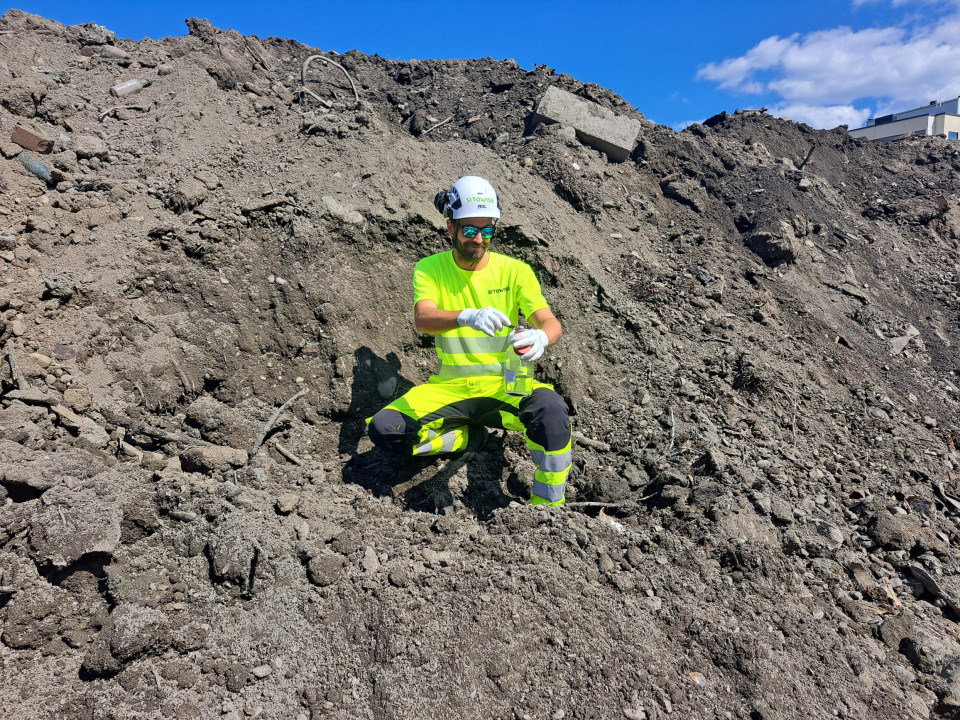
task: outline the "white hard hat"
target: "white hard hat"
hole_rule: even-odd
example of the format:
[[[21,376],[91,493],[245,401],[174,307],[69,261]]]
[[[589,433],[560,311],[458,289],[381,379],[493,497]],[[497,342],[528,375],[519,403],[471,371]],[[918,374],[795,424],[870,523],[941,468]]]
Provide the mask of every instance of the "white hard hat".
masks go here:
[[[438,193],[434,202],[438,210],[446,216],[455,219],[478,217],[487,217],[497,219],[501,218],[500,205],[496,192],[488,181],[478,176],[464,176],[457,180],[449,190]]]

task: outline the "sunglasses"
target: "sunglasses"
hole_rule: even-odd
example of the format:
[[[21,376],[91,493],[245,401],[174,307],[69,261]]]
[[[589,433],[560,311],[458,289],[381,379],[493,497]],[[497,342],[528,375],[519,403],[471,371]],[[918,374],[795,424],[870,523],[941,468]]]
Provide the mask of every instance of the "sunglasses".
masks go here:
[[[476,237],[479,233],[484,240],[490,240],[494,236],[495,226],[492,225],[481,228],[470,225],[461,225],[460,230],[465,238],[472,239]]]

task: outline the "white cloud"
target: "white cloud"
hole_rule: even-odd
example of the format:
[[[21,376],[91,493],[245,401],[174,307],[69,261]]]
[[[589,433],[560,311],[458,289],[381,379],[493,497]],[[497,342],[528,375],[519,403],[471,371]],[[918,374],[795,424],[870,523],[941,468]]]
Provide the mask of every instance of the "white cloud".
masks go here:
[[[960,93],[960,11],[909,29],[904,27],[872,28],[856,31],[846,26],[782,38],[775,36],[764,39],[742,56],[708,64],[699,70],[696,78],[715,82],[721,88],[735,93],[772,96],[769,102],[775,104],[794,120],[801,120],[817,127],[831,127],[843,123],[856,127],[871,114],[870,108],[854,106],[874,105],[876,110],[891,108],[895,111],[923,105],[933,99],[955,97]]]
[[[889,1],[893,7],[902,7],[910,4],[933,5],[940,5],[944,4],[944,0],[853,0],[853,4],[855,7],[864,5],[885,3]]]
[[[780,62],[786,50],[800,35],[794,35],[789,38],[784,39],[774,36],[765,39],[741,57],[725,60],[720,63],[710,63],[699,70],[696,79],[705,79],[718,82],[723,89],[737,89],[752,83],[751,79],[756,71],[777,66]]]
[[[700,118],[702,119],[684,121],[673,125],[671,127],[678,132],[683,130],[692,125],[697,124],[702,124],[706,118]]]
[[[862,127],[871,115],[870,108],[857,108],[851,105],[815,105],[795,103],[785,103],[770,108],[768,112],[779,117],[788,118],[793,121],[805,123],[811,127],[831,129],[840,125],[846,125],[850,128]]]

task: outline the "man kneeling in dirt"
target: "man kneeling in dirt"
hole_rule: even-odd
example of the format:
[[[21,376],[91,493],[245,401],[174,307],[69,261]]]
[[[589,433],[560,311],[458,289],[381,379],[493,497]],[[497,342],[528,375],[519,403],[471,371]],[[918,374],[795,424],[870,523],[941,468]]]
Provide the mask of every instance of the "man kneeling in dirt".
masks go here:
[[[488,250],[501,214],[496,192],[485,179],[467,175],[436,195],[435,206],[445,216],[454,249],[419,260],[414,271],[415,324],[418,331],[437,335],[436,346],[440,362],[439,372],[378,412],[369,422],[369,435],[376,445],[399,454],[420,456],[479,450],[486,440],[488,427],[523,430],[536,467],[531,504],[563,506],[565,485],[571,462],[571,431],[567,404],[549,385],[533,381],[530,394],[520,396],[506,393],[504,370],[505,354],[519,347],[523,361],[533,362],[562,337],[561,325],[548,306],[532,269],[524,262]],[[517,326],[520,309],[534,328],[510,333],[507,328]]]

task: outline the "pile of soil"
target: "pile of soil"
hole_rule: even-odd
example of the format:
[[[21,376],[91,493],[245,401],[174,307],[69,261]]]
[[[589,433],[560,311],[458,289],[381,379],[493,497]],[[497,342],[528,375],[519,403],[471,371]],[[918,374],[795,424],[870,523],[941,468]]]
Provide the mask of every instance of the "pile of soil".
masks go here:
[[[246,37],[189,19],[187,36],[135,43],[94,24],[71,27],[13,10],[0,19],[0,516],[0,706],[23,718],[819,718],[950,718],[960,709],[960,488],[958,484],[958,148],[936,136],[873,144],[749,111],[720,115],[680,133],[648,122],[613,92],[549,70],[489,60],[394,62],[353,52],[338,56],[285,39]],[[430,461],[398,460],[370,447],[363,419],[435,370],[433,339],[413,329],[411,274],[416,260],[448,246],[433,194],[468,172],[490,179],[506,207],[495,248],[532,264],[566,333],[536,371],[569,399],[577,442],[566,510],[528,507],[533,470],[519,435],[498,433],[475,455]],[[642,122],[641,139],[630,160],[616,165],[561,126],[532,125],[531,110],[551,84]],[[7,140],[19,125],[53,142],[50,154],[31,153]],[[136,94],[112,97],[109,88],[128,80],[150,81]]]

